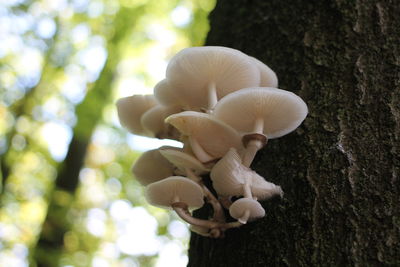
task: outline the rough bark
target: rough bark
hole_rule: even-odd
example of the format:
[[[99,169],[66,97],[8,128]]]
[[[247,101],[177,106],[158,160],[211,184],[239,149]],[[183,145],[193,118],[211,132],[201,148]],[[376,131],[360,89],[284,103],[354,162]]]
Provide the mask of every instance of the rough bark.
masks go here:
[[[268,146],[259,152],[252,167],[270,181],[281,185],[285,193],[284,200],[276,199],[262,203],[267,212],[265,218],[236,230],[227,231],[225,239],[215,240],[192,234],[189,253],[189,266],[400,266],[400,183],[399,179],[400,161],[400,54],[400,6],[397,1],[347,0],[328,1],[304,0],[282,1],[220,0],[210,17],[211,29],[207,41],[207,45],[220,45],[236,48],[262,60],[275,70],[279,78],[280,88],[295,92],[303,98],[309,107],[309,115],[301,127],[293,133],[278,139],[269,141]],[[197,216],[205,216],[207,209],[197,211]]]

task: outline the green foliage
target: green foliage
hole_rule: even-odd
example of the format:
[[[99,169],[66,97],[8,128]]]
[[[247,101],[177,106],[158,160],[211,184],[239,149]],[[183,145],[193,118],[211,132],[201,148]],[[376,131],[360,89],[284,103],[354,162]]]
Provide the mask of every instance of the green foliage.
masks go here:
[[[116,122],[114,103],[117,98],[131,94],[148,93],[163,75],[162,66],[174,53],[187,46],[202,45],[208,29],[207,14],[213,8],[214,0],[178,0],[170,1],[148,0],[38,1],[20,0],[0,4],[0,18],[7,31],[0,38],[0,165],[1,169],[0,228],[0,266],[5,265],[12,260],[20,261],[22,265],[41,266],[97,266],[106,263],[110,266],[146,266],[167,264],[168,249],[172,247],[180,260],[175,266],[186,263],[184,255],[178,256],[187,246],[187,230],[181,231],[175,215],[147,205],[143,200],[142,189],[131,176],[130,167],[140,153],[135,151],[131,136]],[[130,246],[124,236],[132,237],[142,234],[129,227],[134,215],[156,228],[152,230],[143,230],[156,244],[155,249],[144,251],[145,244],[136,248],[138,242],[144,240],[131,240]],[[191,16],[177,24],[175,12],[178,7]],[[51,250],[47,249],[45,242],[53,246]],[[125,217],[120,214],[121,210],[125,212]]]

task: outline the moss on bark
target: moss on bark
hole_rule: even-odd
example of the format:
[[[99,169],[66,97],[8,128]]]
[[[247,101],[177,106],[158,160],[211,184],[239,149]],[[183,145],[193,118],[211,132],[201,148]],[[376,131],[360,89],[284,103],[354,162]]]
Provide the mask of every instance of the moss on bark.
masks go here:
[[[267,217],[238,229],[227,231],[225,239],[213,240],[193,234],[190,243],[189,266],[377,266],[400,265],[400,98],[400,19],[400,6],[397,1],[347,0],[326,1],[304,0],[283,1],[279,0],[260,1],[248,0],[220,0],[211,15],[211,29],[206,44],[233,47],[258,58],[275,70],[279,78],[280,88],[295,92],[305,100],[309,107],[309,115],[301,127],[293,133],[278,139],[269,141],[268,146],[258,153],[253,168],[270,181],[281,185],[285,193],[284,200],[276,199],[262,203],[267,212]],[[204,216],[207,210],[198,210],[198,216]]]

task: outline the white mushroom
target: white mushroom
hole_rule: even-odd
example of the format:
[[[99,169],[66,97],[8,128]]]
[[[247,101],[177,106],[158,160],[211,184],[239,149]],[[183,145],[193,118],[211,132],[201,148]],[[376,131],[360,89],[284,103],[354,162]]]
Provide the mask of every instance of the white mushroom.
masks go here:
[[[132,133],[144,136],[148,136],[150,133],[145,130],[142,126],[140,122],[141,116],[148,110],[157,104],[157,103],[153,95],[133,95],[133,96],[121,98],[116,103],[118,115],[121,125],[126,128]]]
[[[261,176],[242,164],[242,161],[239,155],[235,149],[231,148],[227,154],[223,158],[219,160],[213,168],[210,175],[214,188],[220,197],[239,196],[244,196],[247,198],[252,198],[254,197],[260,200],[264,200],[272,197],[278,195],[282,196],[283,194],[281,187],[267,181]]]
[[[163,156],[175,166],[183,173],[186,175],[186,174],[189,170],[195,174],[196,175],[203,175],[211,171],[205,167],[198,159],[188,154],[178,150],[172,149],[163,149],[159,151]]]
[[[240,132],[246,133],[243,138],[246,149],[243,160],[245,167],[250,165],[256,153],[266,142],[267,138],[276,138],[284,135],[292,131],[298,127],[305,118],[308,112],[307,106],[303,100],[298,96],[291,92],[279,89],[266,87],[257,87],[255,88],[247,88],[240,90],[228,95],[218,102],[214,110],[214,116],[228,124]]]
[[[151,137],[155,137],[161,139],[170,139],[179,140],[179,134],[175,128],[165,122],[165,118],[173,114],[178,113],[182,110],[177,106],[168,106],[156,105],[151,108],[144,113],[141,117],[140,121],[143,128],[148,132]]]
[[[202,163],[192,156],[180,151],[174,150],[166,149],[159,152],[165,157],[182,172],[186,176],[200,185],[207,199],[207,202],[213,206],[214,214],[213,218],[217,221],[221,222],[225,222],[225,217],[221,206],[219,202],[216,198],[203,183],[201,178],[199,175],[207,174],[210,170],[206,168]]]
[[[160,149],[164,148],[175,149],[171,147],[163,147],[159,149],[150,150],[145,152],[137,159],[132,167],[132,172],[136,179],[143,185],[147,185],[155,182],[170,176],[174,175],[174,167],[165,157],[160,154]]]
[[[168,80],[169,79],[164,79],[159,82],[159,84],[158,82],[154,88],[154,95],[157,100],[161,105],[166,106],[177,106],[181,108],[185,107],[186,106],[184,102],[182,102],[182,100],[177,91],[172,88]]]
[[[232,147],[239,149],[242,149],[241,139],[238,133],[233,128],[212,116],[211,115],[192,111],[187,111],[169,116],[166,121],[175,127],[184,135],[188,136],[191,148],[196,157],[202,162],[208,162],[222,157]]]
[[[167,68],[166,75],[170,88],[175,91],[174,95],[178,97],[181,103],[185,103],[187,109],[196,110],[199,108],[211,111],[219,99],[232,92],[246,87],[257,86],[260,81],[260,73],[253,61],[248,56],[237,50],[225,47],[209,46],[207,47],[193,47],[184,49],[174,56],[171,60]]]
[[[167,178],[151,184],[147,185],[145,195],[147,201],[152,205],[164,208],[170,208],[176,203],[185,203],[189,209],[198,209],[204,205],[203,196],[204,198],[203,192],[200,186],[196,183],[184,177],[178,176],[172,176]]]
[[[259,86],[262,87],[271,87],[276,88],[278,85],[278,79],[274,71],[265,64],[259,60],[253,57],[250,57],[255,63],[260,72],[260,82]]]
[[[241,198],[243,199],[239,199],[233,203],[230,207],[229,212],[231,216],[239,221],[240,223],[245,224],[249,221],[252,221],[258,218],[264,217],[265,215],[265,211],[259,202],[255,200],[247,198]]]
[[[195,218],[190,214],[189,209],[197,209],[204,205],[203,197],[204,197],[202,188],[196,183],[184,177],[178,176],[172,176],[157,182],[147,185],[145,195],[147,201],[152,205],[167,209],[171,208],[185,221],[193,225],[203,228],[208,228],[213,237],[218,237],[221,235],[221,231],[233,227],[237,227],[237,225],[232,223],[225,223],[217,222]]]

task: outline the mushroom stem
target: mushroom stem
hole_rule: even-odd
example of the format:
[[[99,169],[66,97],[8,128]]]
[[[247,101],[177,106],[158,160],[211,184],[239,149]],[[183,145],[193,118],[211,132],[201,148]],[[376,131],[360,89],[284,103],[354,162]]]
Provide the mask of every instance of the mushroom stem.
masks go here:
[[[226,230],[232,228],[237,228],[243,225],[244,224],[239,221],[235,221],[237,222],[231,222],[222,224],[220,228],[223,230]]]
[[[196,139],[192,137],[189,137],[189,142],[193,152],[195,155],[202,163],[211,161],[215,158],[214,157],[210,155],[204,150]]]
[[[199,184],[199,185],[203,185],[201,183],[201,178],[194,173],[190,168],[185,168],[185,170],[187,177],[191,179],[193,181]]]
[[[226,223],[214,222],[212,221],[200,219],[193,217],[188,210],[186,204],[182,202],[176,202],[171,205],[172,207],[181,219],[192,225],[204,228],[210,229],[209,234],[210,232],[210,237],[216,238],[223,237],[223,231],[227,230],[227,229],[240,227],[240,226],[244,224],[240,222],[241,221]]]
[[[244,224],[239,221],[236,222],[224,223],[209,221],[196,218],[191,215],[186,204],[182,202],[174,202],[171,206],[175,211],[181,219],[190,224],[196,226],[209,229],[209,236],[214,238],[223,237],[223,232],[228,229],[235,228],[239,227]],[[203,233],[201,235],[208,236],[207,234]]]
[[[208,94],[208,106],[207,113],[212,113],[213,108],[214,108],[218,101],[216,89],[216,85],[215,82],[212,82],[208,84],[207,92]]]
[[[246,181],[244,185],[243,184],[244,197],[246,198],[253,199],[253,198],[250,185],[249,183],[249,179],[246,179]],[[248,220],[250,215],[250,212],[247,208],[244,213],[239,219],[238,217],[238,222],[242,224],[246,224]]]
[[[247,167],[249,167],[251,164],[258,150],[259,150],[263,147],[263,143],[259,140],[251,140],[247,145],[243,158],[243,165]]]
[[[191,148],[189,137],[185,135],[181,135],[179,141],[183,143],[183,146],[182,151],[185,153],[190,155],[193,154],[192,147]]]
[[[246,210],[242,217],[239,218],[238,221],[239,222],[243,224],[246,224],[248,220],[250,215],[250,211],[248,210]]]
[[[262,148],[264,144],[259,139],[255,138],[256,139],[250,140],[247,144],[246,149],[243,158],[243,165],[247,167],[249,167],[251,164],[258,150]],[[259,135],[263,133],[264,125],[264,119],[260,118],[259,118],[255,120],[253,128],[253,133],[255,133],[250,135]]]
[[[232,202],[229,196],[227,197],[219,197],[219,201],[221,204],[225,209],[229,209],[232,204]]]
[[[245,198],[249,198],[252,199],[252,194],[250,186],[248,179],[246,179],[246,181],[243,186],[243,194]]]
[[[225,216],[222,207],[220,203],[215,197],[204,184],[202,184],[202,188],[206,196],[207,200],[207,202],[211,204],[213,208],[214,212],[213,215],[213,219],[218,222],[224,223],[225,221]]]
[[[199,219],[192,216],[188,210],[186,204],[182,202],[176,202],[171,205],[172,207],[181,219],[182,219],[190,224],[201,227],[205,227],[210,229],[217,228],[222,225],[218,222],[215,222],[207,220]]]
[[[201,232],[197,231],[197,233],[203,236],[207,237],[218,238],[222,238],[224,237],[224,233],[227,229],[236,228],[237,228],[243,225],[243,223],[242,223],[238,221],[235,222],[225,223],[220,226],[220,228],[215,228],[211,229],[205,228],[202,229],[203,231],[207,229],[208,229],[208,232]]]
[[[206,237],[211,237],[210,230],[209,228],[194,226],[195,225],[191,225],[189,229],[193,232],[199,235]]]
[[[255,133],[262,133],[264,128],[264,120],[265,119],[259,118],[255,120],[253,131]]]
[[[213,214],[213,219],[218,222],[224,223],[225,221],[225,217],[221,204],[218,200],[202,182],[200,177],[195,174],[191,169],[187,168],[185,168],[186,173],[189,178],[197,183],[201,186],[205,196],[206,196],[207,202],[211,204],[213,208],[214,213]]]

